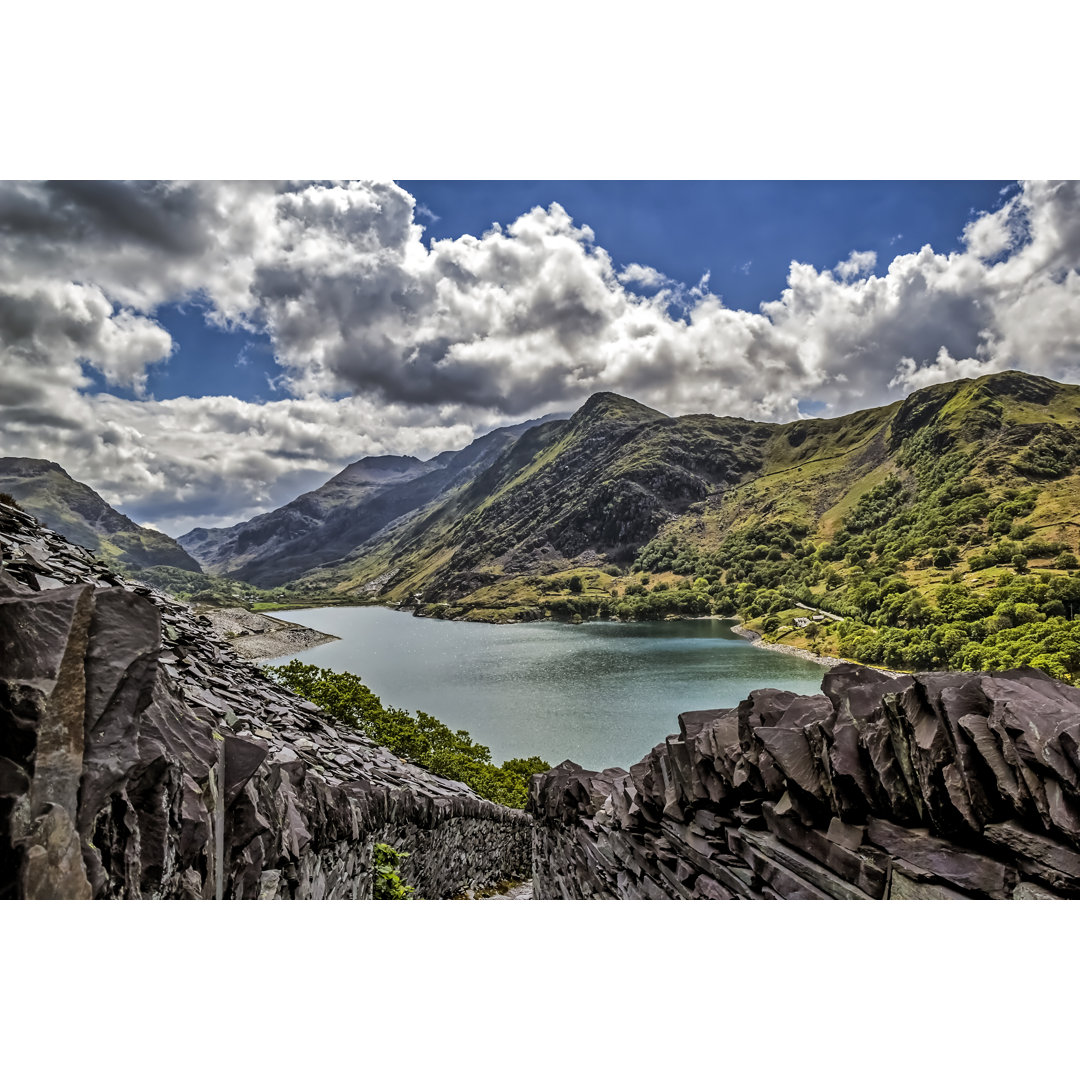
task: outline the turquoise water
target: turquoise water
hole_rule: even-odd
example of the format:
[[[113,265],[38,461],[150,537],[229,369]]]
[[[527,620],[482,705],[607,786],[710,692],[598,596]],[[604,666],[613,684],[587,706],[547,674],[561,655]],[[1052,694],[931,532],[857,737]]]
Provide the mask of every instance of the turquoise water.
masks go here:
[[[463,728],[491,749],[494,761],[536,754],[554,764],[569,758],[588,768],[628,767],[678,728],[677,716],[682,711],[733,706],[755,688],[772,687],[804,693],[818,693],[825,668],[807,660],[755,648],[732,632],[727,621],[709,619],[648,623],[593,622],[575,626],[551,621],[503,626],[415,618],[408,614],[375,607],[339,607],[281,612],[281,617],[342,638],[294,655],[306,663],[356,673],[389,705],[428,712],[453,729]],[[291,656],[269,661],[284,664]]]

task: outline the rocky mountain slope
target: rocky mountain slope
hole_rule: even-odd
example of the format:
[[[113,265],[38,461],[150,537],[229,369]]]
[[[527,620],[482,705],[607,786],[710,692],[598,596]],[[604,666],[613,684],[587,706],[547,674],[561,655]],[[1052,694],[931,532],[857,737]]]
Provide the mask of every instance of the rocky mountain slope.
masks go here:
[[[412,852],[401,873],[419,897],[438,898],[524,876],[529,866],[530,822],[525,814],[482,800],[467,787],[408,764],[351,730],[339,730],[314,706],[277,685],[214,634],[208,622],[162,594],[126,579],[16,508],[0,507],[0,898],[362,898],[372,896],[375,843]]]
[[[303,578],[297,585],[346,591],[381,573],[394,572],[383,594],[390,600],[404,599],[419,591],[428,599],[459,599],[493,580],[606,561],[627,562],[665,524],[714,491],[737,483],[758,469],[771,426],[740,419],[695,416],[673,419],[616,394],[595,394],[571,419],[539,425],[524,434],[476,479],[435,506],[392,528],[354,558]]]
[[[713,551],[732,529],[780,522],[807,537],[830,538],[861,495],[896,472],[913,495],[926,459],[960,452],[977,471],[1003,485],[1045,480],[1045,463],[1061,442],[1066,452],[1056,467],[1070,472],[1080,429],[1080,390],[1017,372],[931,387],[893,405],[838,418],[804,420],[782,425],[708,416],[668,417],[615,394],[596,394],[571,419],[537,426],[509,447],[490,467],[450,498],[390,530],[358,558],[335,567],[321,579],[347,589],[359,573],[394,564],[410,573],[385,591],[392,600],[424,584],[436,596],[452,595],[461,583],[454,575],[480,572],[494,578],[544,567],[545,555],[566,565],[588,565],[594,551],[612,563],[630,565],[654,538],[671,547]]]
[[[41,459],[4,457],[0,459],[0,490],[14,497],[22,507],[40,519],[50,528],[62,533],[73,542],[94,551],[113,565],[130,569],[154,566],[167,566],[197,572],[200,566],[174,539],[154,530],[140,526],[105,502],[91,487],[73,480],[57,463]]]
[[[708,899],[1059,899],[1080,898],[1080,691],[1030,669],[993,674],[927,674],[894,678],[845,664],[825,675],[821,695],[803,697],[774,690],[756,691],[735,709],[688,713],[679,717],[680,729],[632,768],[590,772],[568,762],[532,780],[529,808],[535,816],[534,883],[535,898]]]
[[[315,491],[304,494],[283,507],[227,528],[190,530],[179,542],[197,558],[207,573],[225,574],[264,588],[279,586],[314,568],[345,557],[393,521],[431,503],[465,483],[488,466],[519,435],[543,419],[489,432],[460,451],[447,451],[423,463],[414,457],[367,457],[348,466]]]

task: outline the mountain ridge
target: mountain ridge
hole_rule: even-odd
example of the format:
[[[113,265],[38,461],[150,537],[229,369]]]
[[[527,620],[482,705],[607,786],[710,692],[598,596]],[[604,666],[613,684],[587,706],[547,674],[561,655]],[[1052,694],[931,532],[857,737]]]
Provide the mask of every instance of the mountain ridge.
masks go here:
[[[89,486],[73,479],[58,463],[43,459],[19,457],[0,457],[0,490],[10,495],[26,510],[41,520],[47,527],[68,537],[72,542],[100,553],[107,561],[131,569],[153,566],[169,566],[196,573],[200,565],[174,539],[159,531],[140,526],[109,504]]]
[[[457,451],[446,451],[424,462],[410,456],[369,457],[353,462],[312,492],[304,493],[284,506],[227,528],[190,530],[179,539],[209,573],[228,575],[265,589],[282,585],[315,567],[342,559],[393,521],[406,516],[474,476],[522,432],[545,421],[541,418],[509,427],[494,429]]]

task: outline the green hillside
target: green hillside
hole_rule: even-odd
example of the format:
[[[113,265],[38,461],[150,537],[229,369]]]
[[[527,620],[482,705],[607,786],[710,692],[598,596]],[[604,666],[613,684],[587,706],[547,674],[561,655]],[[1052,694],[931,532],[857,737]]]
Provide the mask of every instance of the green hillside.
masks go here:
[[[883,420],[868,441],[827,462],[821,454],[800,469],[771,470],[704,509],[698,524],[686,519],[671,523],[639,553],[634,569],[707,579],[713,611],[740,615],[771,639],[892,668],[995,668],[1031,663],[1064,678],[1080,671],[1080,625],[1071,621],[1080,610],[1077,547],[1080,537],[1080,389],[1031,376],[1007,373],[926,389],[880,414]],[[844,618],[796,628],[792,620],[809,616],[797,602]]]
[[[597,395],[569,420],[544,424],[525,433],[492,466],[454,495],[389,528],[350,556],[300,578],[293,589],[309,595],[421,604],[427,613],[482,620],[609,615],[632,619],[698,614],[736,615],[770,639],[893,668],[1037,666],[1069,678],[1080,671],[1080,579],[1076,574],[1080,519],[1080,389],[1022,373],[1008,372],[924,389],[900,403],[839,418],[775,425],[707,416],[670,418],[616,395]]]
[[[167,566],[190,572],[200,572],[199,564],[172,538],[155,530],[140,526],[105,502],[91,487],[73,480],[58,464],[41,459],[6,457],[0,459],[0,490],[12,496],[27,511],[72,542],[97,552],[103,560],[125,570],[155,566]]]

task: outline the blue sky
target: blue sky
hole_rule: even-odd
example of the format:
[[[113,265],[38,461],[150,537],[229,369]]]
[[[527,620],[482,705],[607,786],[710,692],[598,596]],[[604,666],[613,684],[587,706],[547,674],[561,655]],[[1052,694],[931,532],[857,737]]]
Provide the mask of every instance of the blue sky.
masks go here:
[[[834,266],[855,249],[878,252],[877,273],[883,273],[893,256],[930,244],[940,254],[957,249],[964,226],[974,215],[1000,207],[1007,181],[683,181],[401,181],[400,185],[415,196],[426,240],[482,235],[495,221],[506,226],[532,207],[560,203],[578,224],[587,224],[618,266],[636,262],[655,268],[671,278],[693,286],[708,271],[710,290],[722,297],[725,306],[757,312],[759,303],[779,298],[792,260],[823,268]],[[145,393],[160,400],[182,396],[233,395],[247,401],[273,401],[290,396],[276,378],[281,374],[267,336],[223,330],[207,322],[202,305],[190,302],[158,308],[154,317],[171,335],[177,347],[168,361],[149,367]],[[107,388],[102,376],[87,365],[93,391]],[[109,393],[133,398],[131,388],[108,386]]]
[[[431,238],[452,238],[465,233],[479,235],[495,221],[505,224],[529,207],[559,201],[578,223],[588,224],[617,264],[643,263],[691,286],[710,270],[710,287],[730,307],[756,311],[759,303],[779,297],[791,260],[830,268],[854,250],[877,250],[881,270],[891,256],[929,244],[943,253],[956,248],[964,225],[974,213],[1000,205],[1004,181],[943,182],[717,181],[520,181],[510,182],[398,181],[441,220],[434,222],[418,213]]]

